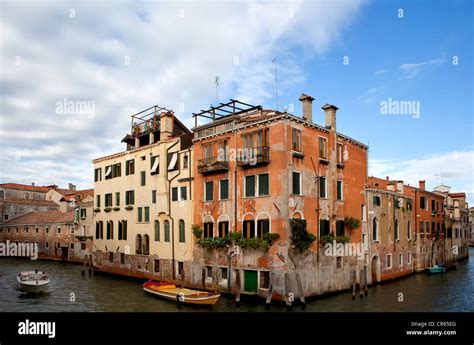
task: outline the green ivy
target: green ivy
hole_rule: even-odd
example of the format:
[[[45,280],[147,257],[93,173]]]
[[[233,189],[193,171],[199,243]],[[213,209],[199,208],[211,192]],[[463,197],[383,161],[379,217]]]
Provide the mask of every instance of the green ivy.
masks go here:
[[[308,233],[307,228],[306,220],[298,219],[290,219],[291,239],[291,244],[301,252],[307,251],[311,245],[316,239],[316,235]]]
[[[193,232],[197,239],[196,243],[200,246],[204,248],[210,249],[223,248],[234,244],[244,249],[245,248],[261,249],[267,251],[272,244],[280,237],[279,234],[273,234],[267,233],[261,238],[244,238],[241,232],[231,232],[227,235],[223,237],[207,237],[201,238],[202,234],[202,230],[197,226],[193,226]]]
[[[360,220],[356,218],[350,217],[346,217],[344,220],[344,224],[351,230],[353,230],[359,228],[360,224]]]

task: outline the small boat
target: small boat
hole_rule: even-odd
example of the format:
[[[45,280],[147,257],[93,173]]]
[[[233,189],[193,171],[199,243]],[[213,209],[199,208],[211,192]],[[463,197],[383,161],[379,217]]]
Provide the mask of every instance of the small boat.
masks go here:
[[[20,272],[17,277],[17,281],[21,290],[25,292],[36,293],[47,292],[49,287],[50,280],[46,273],[41,271],[36,270],[34,271],[30,271]]]
[[[446,272],[446,268],[442,266],[436,265],[427,268],[427,273],[432,274],[444,273]]]
[[[177,302],[181,303],[197,305],[214,305],[218,300],[220,296],[220,293],[214,293],[203,291],[176,287],[176,285],[164,282],[149,281],[145,283],[144,282],[143,287],[144,291],[155,296],[161,297],[165,299],[177,301]]]

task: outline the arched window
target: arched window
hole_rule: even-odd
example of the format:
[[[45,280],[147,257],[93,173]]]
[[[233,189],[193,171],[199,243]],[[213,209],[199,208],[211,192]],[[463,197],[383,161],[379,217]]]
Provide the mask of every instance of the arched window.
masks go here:
[[[25,198],[28,199],[29,199],[29,193],[26,193]]]
[[[373,237],[373,241],[378,241],[378,223],[376,218],[373,218],[372,227]]]
[[[394,227],[395,240],[399,240],[399,233],[398,220],[396,219],[395,218]]]
[[[184,220],[180,220],[179,223],[179,242],[184,243],[185,241],[185,224]]]
[[[164,241],[166,242],[170,242],[170,224],[168,220],[165,220],[164,225]]]
[[[144,236],[143,247],[143,255],[149,255],[149,237],[146,233]]]
[[[160,224],[158,220],[155,220],[154,225],[155,235],[155,239],[153,239],[157,242],[161,241],[160,240]]]
[[[142,236],[139,234],[137,234],[136,237],[136,254],[141,254],[142,252]]]

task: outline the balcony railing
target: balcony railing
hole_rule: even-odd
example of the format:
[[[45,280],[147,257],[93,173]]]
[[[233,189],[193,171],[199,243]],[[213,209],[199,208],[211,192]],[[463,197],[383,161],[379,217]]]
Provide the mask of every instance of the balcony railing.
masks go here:
[[[245,149],[238,155],[237,160],[237,165],[243,167],[247,167],[265,164],[268,164],[270,161],[270,148],[267,146],[263,146],[250,149]]]
[[[202,174],[210,173],[229,170],[229,164],[228,157],[220,156],[215,156],[213,157],[209,157],[202,159],[198,161],[198,172]]]

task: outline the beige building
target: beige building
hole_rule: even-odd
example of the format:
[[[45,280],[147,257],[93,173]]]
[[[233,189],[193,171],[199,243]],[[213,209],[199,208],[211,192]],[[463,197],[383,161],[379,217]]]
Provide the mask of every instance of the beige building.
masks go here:
[[[139,277],[167,280],[180,279],[180,272],[184,269],[185,277],[189,277],[190,265],[192,258],[192,205],[193,171],[191,142],[192,134],[169,110],[155,106],[132,116],[132,132],[121,141],[127,144],[127,150],[94,160],[95,193],[94,220],[95,225],[93,254],[96,268],[103,271]]]

